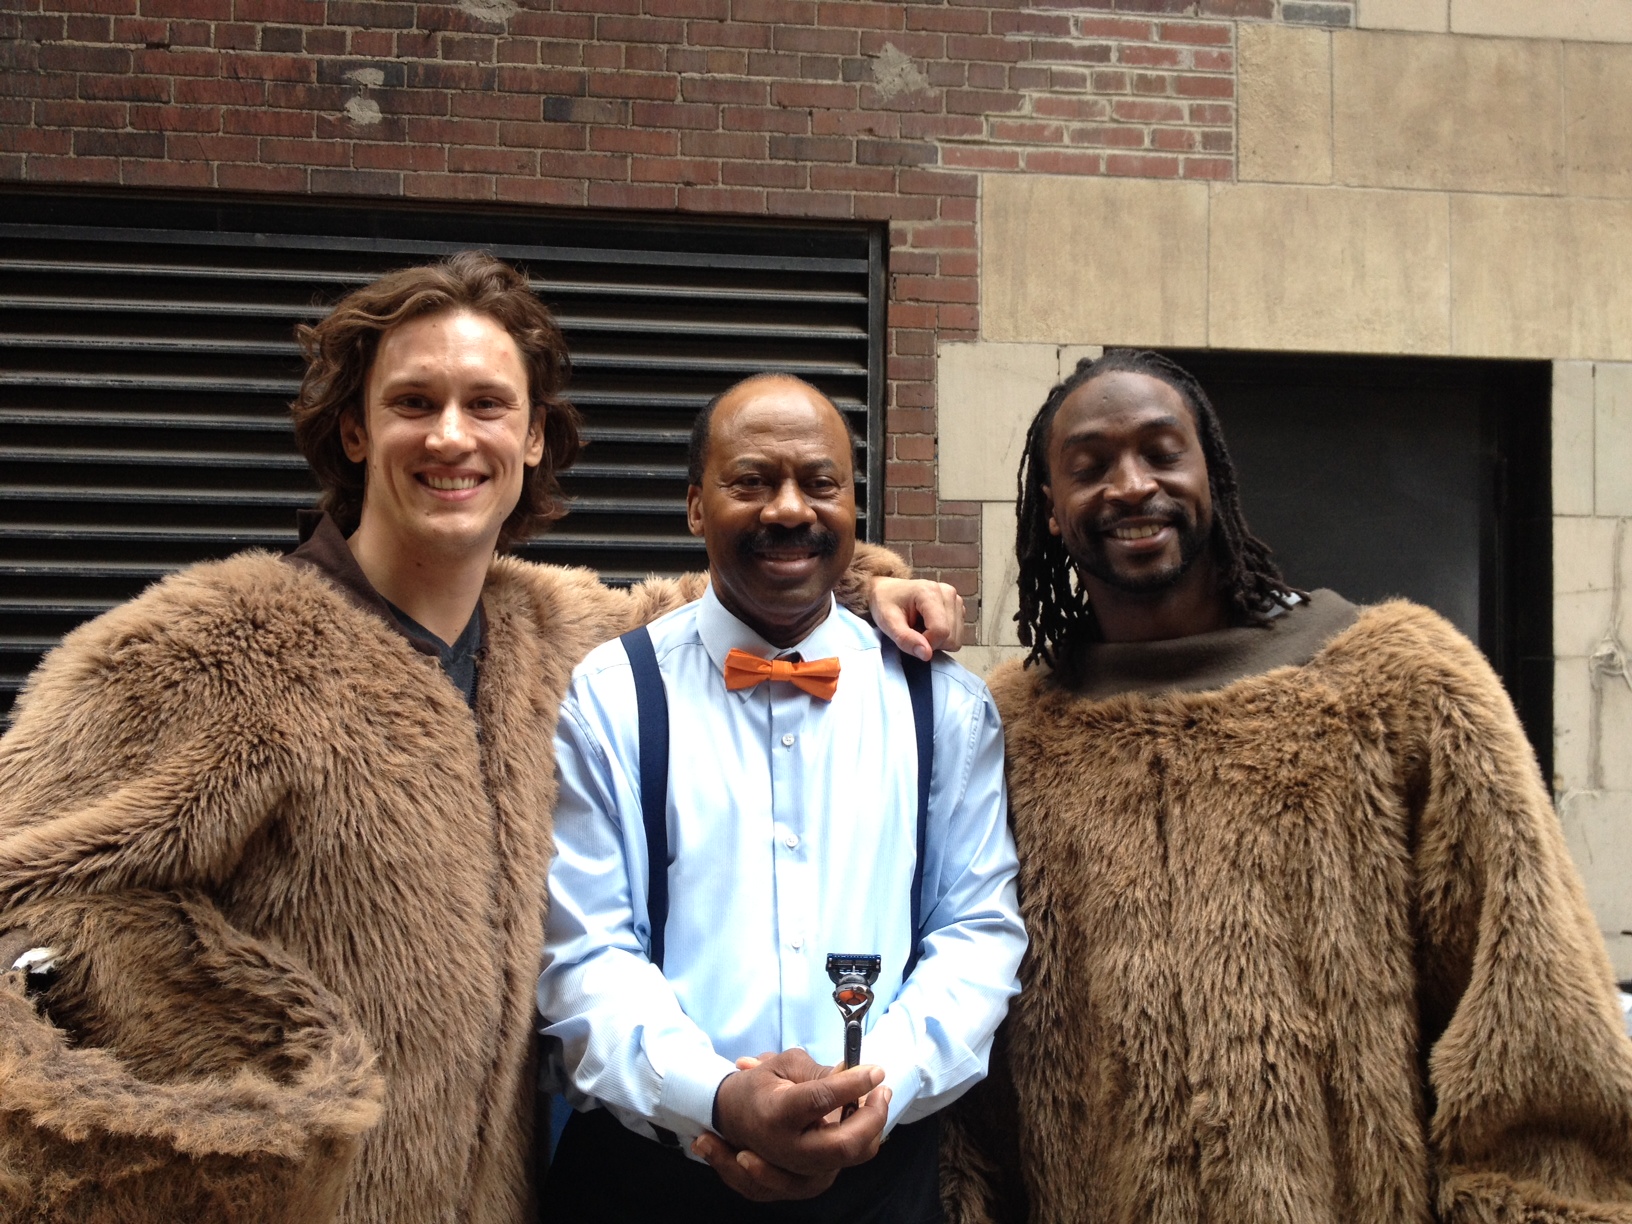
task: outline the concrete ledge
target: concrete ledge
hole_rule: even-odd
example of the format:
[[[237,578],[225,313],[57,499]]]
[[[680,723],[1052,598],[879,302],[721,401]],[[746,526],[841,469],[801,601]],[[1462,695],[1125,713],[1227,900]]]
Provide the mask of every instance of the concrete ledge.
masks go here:
[[[1450,0],[1450,29],[1453,33],[1515,37],[1614,42],[1632,42],[1632,7],[1623,0]]]

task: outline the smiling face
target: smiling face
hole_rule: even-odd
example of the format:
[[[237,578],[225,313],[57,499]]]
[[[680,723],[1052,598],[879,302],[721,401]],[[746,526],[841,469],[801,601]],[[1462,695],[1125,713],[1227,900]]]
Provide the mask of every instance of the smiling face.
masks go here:
[[[855,543],[856,509],[851,440],[838,411],[817,392],[792,378],[755,379],[723,399],[714,410],[701,483],[688,489],[688,524],[706,542],[713,585],[720,603],[772,645],[787,646],[799,641],[827,616],[831,592],[851,561]]]
[[[1077,388],[1058,408],[1050,433],[1048,454],[1050,531],[1059,537],[1082,572],[1093,602],[1107,597],[1160,595],[1178,586],[1206,553],[1214,518],[1206,463],[1192,413],[1178,391],[1160,379],[1138,373],[1119,371],[1103,374]]]
[[[494,319],[464,311],[452,311],[413,318],[382,335],[365,383],[363,418],[347,420],[341,431],[347,457],[366,466],[365,492],[358,534],[400,556],[429,560],[467,559],[492,553],[504,522],[518,502],[526,469],[540,463],[544,450],[542,423],[533,419],[523,358],[511,336]]]

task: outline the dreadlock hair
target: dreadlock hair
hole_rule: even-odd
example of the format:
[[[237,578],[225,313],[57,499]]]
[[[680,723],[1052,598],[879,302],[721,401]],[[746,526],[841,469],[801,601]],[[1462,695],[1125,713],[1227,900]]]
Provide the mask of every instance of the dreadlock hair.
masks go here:
[[[1031,650],[1025,664],[1047,663],[1069,687],[1083,680],[1077,644],[1102,640],[1102,631],[1080,579],[1080,575],[1061,538],[1048,531],[1052,505],[1043,487],[1049,483],[1048,452],[1053,421],[1061,404],[1076,390],[1101,375],[1126,371],[1156,378],[1176,390],[1194,417],[1207,470],[1213,517],[1210,545],[1220,568],[1220,581],[1234,624],[1265,625],[1275,608],[1304,593],[1287,585],[1267,546],[1250,532],[1241,510],[1235,469],[1230,459],[1215,410],[1202,387],[1190,373],[1160,353],[1115,347],[1098,359],[1082,359],[1072,374],[1052,389],[1029,427],[1018,477],[1016,552],[1019,564],[1018,636]]]

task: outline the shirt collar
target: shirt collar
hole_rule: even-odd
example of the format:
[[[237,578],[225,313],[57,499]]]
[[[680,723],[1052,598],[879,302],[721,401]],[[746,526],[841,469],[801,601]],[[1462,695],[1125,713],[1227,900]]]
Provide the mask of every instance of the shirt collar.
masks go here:
[[[696,620],[698,634],[711,661],[717,670],[723,673],[726,656],[733,647],[764,658],[774,658],[797,652],[804,661],[837,656],[842,652],[877,647],[876,641],[860,639],[854,627],[853,619],[838,608],[830,593],[828,615],[802,640],[789,647],[774,647],[725,608],[710,585],[700,600]],[[744,701],[753,693],[753,689],[736,690],[735,695]]]

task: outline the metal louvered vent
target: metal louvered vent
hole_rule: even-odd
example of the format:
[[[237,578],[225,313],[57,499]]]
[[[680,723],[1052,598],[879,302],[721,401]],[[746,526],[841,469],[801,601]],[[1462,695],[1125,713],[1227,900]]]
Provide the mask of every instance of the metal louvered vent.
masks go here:
[[[756,370],[792,371],[820,387],[850,416],[867,454],[857,460],[866,536],[877,539],[882,521],[883,242],[877,229],[716,223],[603,216],[212,199],[207,201],[137,196],[57,196],[0,192],[0,721],[27,673],[63,633],[186,564],[252,547],[293,547],[295,510],[313,503],[315,486],[294,445],[286,411],[302,370],[292,331],[347,291],[389,270],[476,246],[523,266],[564,327],[574,361],[570,396],[584,414],[587,449],[564,482],[575,506],[565,521],[517,550],[531,559],[594,566],[613,581],[704,566],[703,550],[684,527],[685,448],[692,417],[711,395]]]

